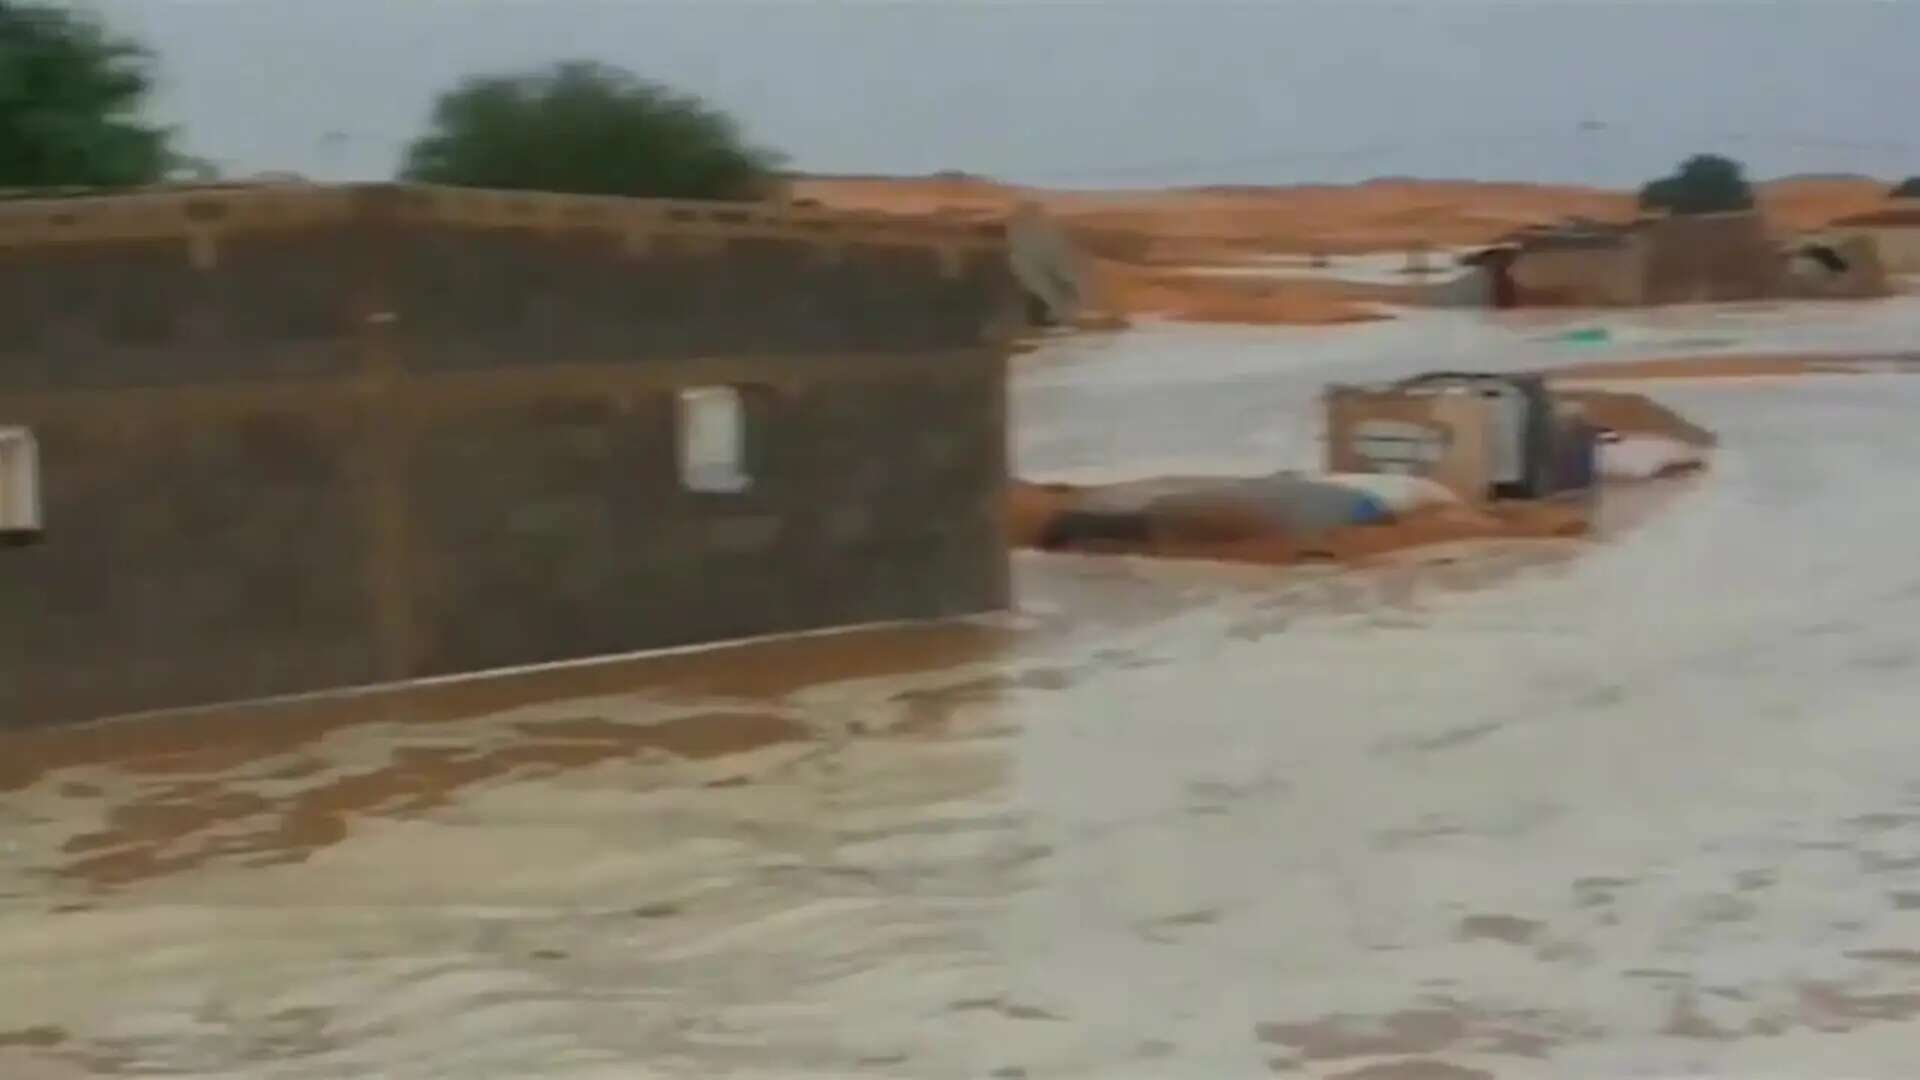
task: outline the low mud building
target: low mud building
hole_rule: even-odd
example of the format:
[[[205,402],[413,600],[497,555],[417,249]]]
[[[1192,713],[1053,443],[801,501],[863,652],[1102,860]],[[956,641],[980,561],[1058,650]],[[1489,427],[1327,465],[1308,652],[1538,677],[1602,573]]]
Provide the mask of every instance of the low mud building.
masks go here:
[[[680,203],[384,186],[300,186],[0,203],[0,433],[8,433],[6,499],[13,535],[38,541],[0,548],[0,726],[73,719],[461,673],[829,626],[957,615],[1003,606],[1009,586],[1001,516],[1006,479],[1005,353],[1019,310],[1002,227],[880,220],[789,205]]]
[[[1498,307],[1615,307],[1766,299],[1793,296],[1797,287],[1788,273],[1786,251],[1757,212],[1653,217],[1625,224],[1578,222],[1521,231],[1467,260],[1489,279],[1486,293]]]
[[[1807,237],[1786,251],[1787,286],[1789,294],[1797,298],[1857,299],[1889,295],[1890,288],[1878,245],[1871,237],[1858,235]]]
[[[1838,236],[1863,238],[1872,242],[1884,267],[1893,274],[1920,274],[1920,203],[1906,200],[1882,209],[1841,218],[1831,224],[1830,231]]]

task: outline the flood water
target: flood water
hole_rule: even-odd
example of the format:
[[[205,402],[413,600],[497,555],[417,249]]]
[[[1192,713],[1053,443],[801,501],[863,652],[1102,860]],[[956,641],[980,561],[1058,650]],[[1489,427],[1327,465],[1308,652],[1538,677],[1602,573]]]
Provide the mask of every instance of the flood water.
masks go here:
[[[1708,1075],[1906,1077],[1920,1035],[1920,590],[1919,379],[1861,375],[1660,384],[1657,396],[1723,436],[1715,469],[1585,546],[1522,544],[1442,551],[1363,571],[1283,570],[1021,554],[1018,611],[972,624],[795,642],[663,662],[653,674],[565,681],[512,708],[341,705],[286,726],[129,727],[0,738],[0,1075],[260,1077],[1299,1077],[1374,1080]],[[1607,317],[1614,343],[1581,349],[1541,341],[1576,318],[1501,323],[1461,312],[1317,331],[1166,327],[1056,343],[1018,361],[1016,460],[1030,476],[1078,476],[1309,465],[1317,455],[1314,397],[1326,379],[1717,349],[1897,349],[1914,341],[1920,312],[1898,303]]]
[[[1429,283],[1460,274],[1462,267],[1459,259],[1475,250],[1468,247],[1375,252],[1314,257],[1297,255],[1260,256],[1229,266],[1206,265],[1183,268],[1182,272],[1196,276],[1268,279],[1299,279],[1387,285]]]

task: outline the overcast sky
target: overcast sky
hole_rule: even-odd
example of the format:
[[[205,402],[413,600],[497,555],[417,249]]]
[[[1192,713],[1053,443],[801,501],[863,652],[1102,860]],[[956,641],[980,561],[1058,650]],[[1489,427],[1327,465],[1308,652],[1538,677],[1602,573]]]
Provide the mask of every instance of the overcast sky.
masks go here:
[[[184,131],[188,148],[237,173],[287,169],[324,179],[384,178],[425,122],[434,95],[471,73],[524,69],[564,58],[596,58],[700,94],[737,115],[754,140],[786,152],[796,167],[820,171],[911,173],[957,168],[1021,181],[1102,186],[1227,182],[1278,183],[1407,175],[1636,183],[1696,149],[1729,152],[1761,177],[1808,171],[1856,171],[1891,177],[1920,171],[1920,2],[1868,3],[1851,0],[1624,0],[1251,2],[1051,0],[751,3],[735,0],[94,0],[89,5],[157,52],[163,81],[155,112]]]

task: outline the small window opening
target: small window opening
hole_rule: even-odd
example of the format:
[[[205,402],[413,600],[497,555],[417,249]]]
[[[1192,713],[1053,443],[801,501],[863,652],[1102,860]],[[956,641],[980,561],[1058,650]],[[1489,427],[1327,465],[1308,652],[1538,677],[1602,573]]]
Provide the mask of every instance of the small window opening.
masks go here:
[[[33,434],[25,428],[0,427],[0,545],[17,546],[38,542],[42,532],[42,523],[38,449]]]
[[[750,490],[754,480],[748,461],[747,417],[740,391],[731,385],[683,389],[679,396],[679,451],[682,485],[692,492],[736,494]]]

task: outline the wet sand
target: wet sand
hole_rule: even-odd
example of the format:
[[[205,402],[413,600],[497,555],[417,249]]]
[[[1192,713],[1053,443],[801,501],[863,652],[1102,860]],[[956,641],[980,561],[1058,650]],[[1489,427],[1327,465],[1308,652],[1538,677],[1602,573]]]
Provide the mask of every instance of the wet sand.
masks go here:
[[[1390,522],[1342,527],[1304,536],[1289,535],[1258,514],[1227,502],[1203,510],[1190,506],[1175,516],[1154,521],[1145,536],[1119,541],[1080,541],[1073,548],[1085,553],[1258,564],[1280,566],[1308,563],[1359,564],[1413,548],[1486,540],[1562,540],[1591,534],[1590,507],[1583,501],[1523,501],[1481,506],[1446,504],[1399,513]],[[1048,527],[1059,514],[1075,509],[1100,488],[1015,483],[1008,499],[1008,540],[1014,547],[1044,549]]]
[[[1554,381],[1564,384],[1681,379],[1728,379],[1784,378],[1819,375],[1920,374],[1920,350],[1873,357],[1814,355],[1748,355],[1688,356],[1564,365],[1546,372]]]
[[[551,675],[516,687],[471,684],[249,725],[231,717],[2,736],[0,1076],[392,1077],[877,1076],[1287,1076],[1376,1080],[1642,1075],[1904,1076],[1920,1033],[1920,805],[1909,729],[1920,682],[1920,567],[1909,554],[1920,510],[1904,489],[1920,460],[1920,380],[1817,374],[1796,379],[1671,381],[1655,393],[1721,437],[1712,473],[1605,504],[1607,538],[1575,556],[1538,544],[1430,548],[1353,571],[1027,554],[1016,558],[1020,610],[967,625],[790,642]],[[1014,406],[1021,471],[1087,479],[1236,467],[1251,475],[1313,461],[1313,391],[1322,380],[1453,366],[1544,367],[1535,324],[1448,318],[1323,331],[1163,329],[1052,343],[1021,361]],[[1916,313],[1883,307],[1879,319],[1794,322],[1767,312],[1698,311],[1648,328],[1651,337],[1749,335],[1772,348],[1893,347]]]

